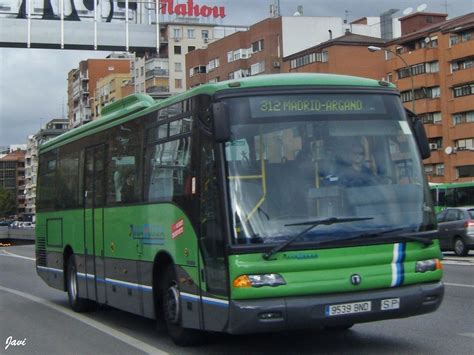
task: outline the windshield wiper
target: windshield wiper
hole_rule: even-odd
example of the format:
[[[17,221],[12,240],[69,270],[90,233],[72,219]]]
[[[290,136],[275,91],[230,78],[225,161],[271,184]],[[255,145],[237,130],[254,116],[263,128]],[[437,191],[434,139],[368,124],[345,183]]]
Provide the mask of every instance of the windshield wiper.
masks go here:
[[[323,219],[304,222],[298,223],[286,224],[283,226],[303,226],[307,225],[308,227],[298,234],[292,237],[268,251],[262,254],[262,256],[265,260],[269,260],[272,255],[285,248],[292,243],[307,233],[311,230],[319,225],[330,225],[338,223],[344,223],[348,222],[368,220],[373,219],[373,217],[332,217]]]

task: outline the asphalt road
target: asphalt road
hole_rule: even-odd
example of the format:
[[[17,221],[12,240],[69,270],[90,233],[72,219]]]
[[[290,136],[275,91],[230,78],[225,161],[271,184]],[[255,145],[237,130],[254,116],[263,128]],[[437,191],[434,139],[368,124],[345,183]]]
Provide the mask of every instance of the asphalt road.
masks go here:
[[[249,354],[276,353],[297,353],[378,354],[382,353],[397,354],[473,354],[474,347],[474,255],[460,260],[449,256],[444,265],[445,298],[439,310],[431,314],[405,319],[385,321],[357,325],[347,332],[300,332],[246,336],[212,335],[204,345],[193,348],[179,348],[174,345],[163,331],[157,330],[153,321],[124,312],[111,309],[103,309],[90,313],[79,315],[69,310],[66,294],[48,287],[36,274],[34,266],[34,248],[31,244],[26,246],[0,247],[0,354],[138,354],[145,353],[206,354],[243,353]]]

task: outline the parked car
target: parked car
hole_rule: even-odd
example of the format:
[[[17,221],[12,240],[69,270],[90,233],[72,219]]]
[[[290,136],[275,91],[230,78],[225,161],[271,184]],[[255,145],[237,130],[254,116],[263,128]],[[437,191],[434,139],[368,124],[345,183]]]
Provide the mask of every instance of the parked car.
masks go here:
[[[466,256],[469,252],[470,249],[474,249],[474,206],[472,207],[466,207],[448,208],[441,212],[437,215],[438,227],[438,233],[441,250],[454,251],[459,256]]]

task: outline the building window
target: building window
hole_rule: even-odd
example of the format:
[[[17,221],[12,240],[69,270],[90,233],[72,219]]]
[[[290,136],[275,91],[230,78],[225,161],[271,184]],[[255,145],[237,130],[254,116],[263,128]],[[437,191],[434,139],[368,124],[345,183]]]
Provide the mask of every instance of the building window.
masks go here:
[[[144,69],[143,65],[140,69],[140,75],[143,76],[144,76]]]
[[[436,164],[435,168],[436,170],[436,175],[439,176],[444,176],[444,164],[442,163],[440,164]]]
[[[215,58],[210,61],[209,62],[207,68],[208,66],[208,72],[213,70],[218,67],[219,67],[220,63],[219,58]]]
[[[319,62],[327,62],[328,60],[328,54],[327,50],[322,52],[318,52],[307,54],[303,56],[297,58],[290,61],[290,68],[293,69],[300,67],[305,66],[312,63]]]
[[[453,88],[453,94],[455,98],[474,94],[474,83],[472,84],[467,84]]]
[[[469,111],[465,112],[457,113],[452,116],[453,120],[453,125],[461,124],[466,123],[473,123],[474,121],[474,111]]]
[[[474,165],[468,165],[464,166],[461,166],[457,167],[457,172],[458,178],[470,177],[474,177]]]
[[[201,33],[202,39],[207,40],[209,37],[209,31],[207,30],[202,30]]]
[[[407,77],[412,76],[418,75],[426,73],[432,73],[439,72],[439,62],[437,61],[433,61],[435,62],[422,63],[403,68],[397,70],[397,75],[398,79],[402,79]]]
[[[188,52],[191,52],[195,50],[197,48],[194,46],[188,46]]]
[[[251,65],[250,70],[250,75],[256,75],[261,73],[265,71],[265,62],[263,61]]]
[[[428,175],[433,175],[433,165],[426,165],[424,166],[425,174]]]
[[[251,47],[252,49],[252,53],[254,53],[262,51],[264,48],[264,41],[262,38],[261,40],[254,42],[253,42]]]
[[[180,89],[182,88],[182,79],[175,79],[175,88]]]
[[[422,88],[416,89],[414,90],[415,96],[415,100],[431,98],[439,98],[440,96],[440,88],[441,87],[438,86],[434,87]],[[407,102],[412,101],[412,92],[413,91],[409,90],[408,91],[404,91],[400,93],[401,98],[402,102]]]
[[[181,39],[182,37],[181,33],[181,29],[176,28],[174,29],[173,30],[173,37],[176,39]]]
[[[426,124],[434,124],[441,123],[442,121],[442,117],[441,112],[430,112],[432,113],[428,113],[420,115],[420,119],[421,118],[423,123]]]
[[[473,35],[474,32],[471,30],[453,34],[450,35],[450,46],[452,46],[462,42],[470,41],[474,36]]]
[[[182,63],[178,62],[175,62],[175,72],[181,72],[182,70]]]
[[[180,55],[182,53],[181,46],[174,46],[174,54],[176,55]]]
[[[463,139],[455,140],[455,147],[459,150],[470,150],[474,149],[474,138],[465,138],[467,139]]]
[[[187,37],[191,39],[195,38],[195,30],[193,29],[188,29],[187,32]]]
[[[466,58],[459,60],[451,62],[451,72],[455,72],[459,70],[463,70],[465,69],[472,68],[474,65],[474,57],[468,57],[470,58]]]

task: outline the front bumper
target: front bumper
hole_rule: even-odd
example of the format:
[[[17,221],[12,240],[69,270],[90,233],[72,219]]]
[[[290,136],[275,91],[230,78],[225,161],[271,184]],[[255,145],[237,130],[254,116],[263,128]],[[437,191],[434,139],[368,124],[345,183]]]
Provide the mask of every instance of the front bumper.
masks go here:
[[[235,300],[230,303],[230,314],[227,332],[233,334],[240,334],[260,332],[275,332],[279,331],[316,328],[366,322],[395,318],[401,318],[435,311],[440,306],[444,293],[444,287],[442,282],[437,282],[396,288],[350,293],[312,296],[279,298],[260,300]],[[326,315],[326,306],[357,302],[371,301],[373,307],[369,312],[331,316]],[[399,297],[400,305],[398,309],[386,310],[381,310],[381,300],[394,299]]]

